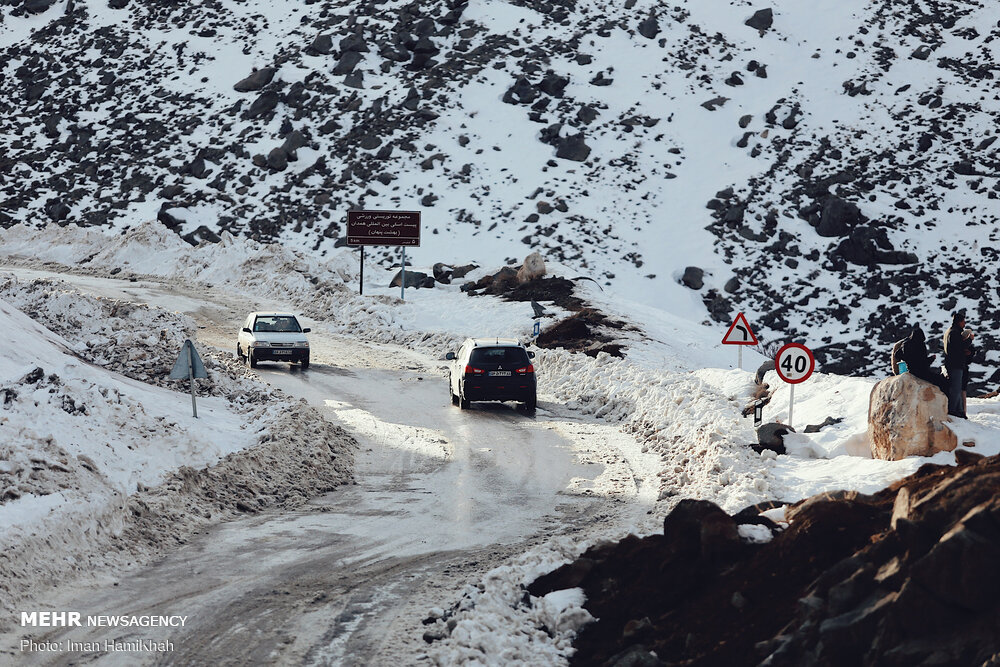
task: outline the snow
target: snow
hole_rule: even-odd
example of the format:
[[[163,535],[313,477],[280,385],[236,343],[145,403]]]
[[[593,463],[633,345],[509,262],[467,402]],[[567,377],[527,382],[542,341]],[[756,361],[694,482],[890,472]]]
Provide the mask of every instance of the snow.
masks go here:
[[[118,539],[135,508],[126,509],[130,498],[173,479],[179,471],[212,468],[226,457],[257,445],[263,435],[284,428],[277,421],[290,407],[290,401],[277,397],[261,382],[237,375],[209,350],[201,349],[210,378],[199,381],[198,418],[194,418],[187,384],[166,380],[166,374],[183,339],[194,326],[191,320],[176,313],[85,295],[48,282],[21,283],[0,273],[0,325],[6,337],[0,361],[0,534],[11,555],[0,568],[1,576],[15,580],[0,597],[0,605],[9,609],[19,596],[57,582],[86,562],[97,571],[103,558],[115,558],[106,541]],[[185,516],[193,509],[190,498],[162,492],[154,501],[158,510]],[[164,527],[155,542],[183,534],[195,516]],[[156,554],[157,546],[135,543],[123,550],[140,559]],[[33,320],[12,305],[12,301],[34,314]],[[64,332],[62,336],[41,325],[41,321]],[[254,404],[270,395],[267,405]]]
[[[765,499],[793,502],[820,492],[842,489],[873,493],[927,463],[954,464],[954,453],[891,462],[871,459],[866,438],[868,396],[878,377],[846,377],[818,372],[794,389],[794,433],[786,437],[787,454],[754,453],[747,444],[756,441],[751,419],[740,416],[754,393],[753,371],[764,358],[752,350],[744,354],[744,370],[735,368],[735,350],[719,345],[725,326],[708,327],[667,310],[641,305],[581,280],[578,293],[606,313],[634,327],[621,333],[629,351],[624,359],[601,353],[593,358],[559,349],[535,351],[540,391],[539,423],[550,419],[547,402],[615,427],[621,437],[596,434],[588,424],[552,419],[550,425],[579,443],[604,442],[574,451],[582,463],[599,461],[605,445],[622,452],[637,475],[638,488],[627,498],[647,503],[661,515],[684,496],[711,500],[732,513]],[[174,298],[173,306],[196,313],[198,286],[220,288],[257,300],[264,307],[294,304],[315,321],[315,330],[418,350],[440,360],[468,335],[530,337],[532,323],[528,304],[466,295],[455,285],[408,291],[404,302],[386,285],[392,272],[366,267],[365,296],[356,294],[357,267],[350,251],[322,260],[283,247],[225,235],[221,243],[191,247],[153,221],[112,237],[72,225],[39,230],[20,225],[0,232],[0,250],[9,262],[39,267],[44,261],[74,265],[75,280],[97,286],[113,269],[140,282],[153,279],[190,286],[191,299]],[[2,316],[26,354],[0,356],[0,377],[13,382],[38,365],[58,373],[75,396],[82,396],[100,427],[51,407],[51,394],[22,393],[1,427],[17,433],[23,452],[64,461],[81,454],[92,458],[104,476],[94,506],[151,483],[179,465],[204,465],[245,444],[239,434],[244,419],[220,399],[205,399],[206,418],[195,424],[188,414],[187,397],[83,365],[70,354],[76,348],[5,304]],[[469,588],[450,617],[456,622],[448,638],[435,643],[430,655],[439,664],[558,664],[570,654],[572,635],[588,620],[580,591],[563,591],[522,606],[522,586],[580,553],[588,545],[559,539],[531,550]],[[349,404],[332,401],[327,406],[361,436],[389,441],[430,460],[447,460],[453,447],[433,430],[381,421]],[[960,442],[983,454],[1000,454],[1000,400],[969,400],[970,421],[954,425]],[[9,502],[2,513],[7,531],[25,523],[6,509],[17,507],[19,517],[56,516],[69,501],[67,494],[50,493]],[[764,411],[764,421],[788,421],[791,390],[770,371],[764,380],[778,389]],[[572,487],[566,491],[614,496],[623,488],[619,471],[608,470],[592,488]],[[156,451],[127,434],[159,429],[170,424]],[[129,427],[113,437],[99,435],[107,423],[122,424],[123,412],[135,416]],[[32,401],[58,417],[39,431]],[[743,526],[740,533],[751,542],[770,539],[767,529]],[[632,529],[639,534],[658,530],[656,516]],[[572,276],[569,267],[550,262],[550,274]],[[828,416],[841,420],[808,434],[803,427],[822,424]],[[60,449],[47,451],[38,444],[51,437]],[[114,405],[99,398],[103,387],[114,396]],[[782,508],[763,514],[783,521]],[[543,304],[558,316],[566,314],[551,304]],[[496,268],[483,265],[471,278]],[[6,457],[9,467],[21,459]]]

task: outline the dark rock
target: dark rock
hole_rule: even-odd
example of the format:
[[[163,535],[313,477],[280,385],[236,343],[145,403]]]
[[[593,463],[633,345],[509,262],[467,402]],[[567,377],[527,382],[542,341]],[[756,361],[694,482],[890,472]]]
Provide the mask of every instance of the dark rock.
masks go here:
[[[685,499],[680,501],[664,520],[663,534],[667,541],[676,547],[678,551],[710,559],[726,556],[739,549],[741,543],[736,524],[732,517],[712,502],[704,500]]]
[[[976,175],[976,171],[973,165],[970,161],[964,160],[956,163],[952,168],[955,174],[970,176]]]
[[[520,76],[515,79],[514,85],[507,90],[502,98],[503,102],[511,104],[529,104],[537,98],[538,92],[525,77]]]
[[[560,138],[555,157],[573,161],[584,162],[590,154],[591,148],[585,143],[585,139],[582,133],[576,135]]]
[[[710,111],[714,111],[723,105],[730,99],[726,97],[720,96],[702,103],[701,106],[705,108]]]
[[[209,172],[204,159],[200,157],[196,157],[187,167],[187,171],[195,178],[200,179],[204,179],[208,176]]]
[[[864,223],[865,219],[860,210],[857,206],[838,197],[831,197],[824,203],[816,230],[819,235],[825,237],[837,237],[846,236],[859,225]]]
[[[274,171],[284,171],[288,165],[288,155],[282,147],[276,147],[267,154],[267,167]]]
[[[341,39],[339,46],[342,53],[352,51],[365,53],[370,52],[362,34],[355,33]]]
[[[51,220],[58,222],[65,220],[71,212],[71,210],[69,206],[61,200],[57,199],[48,205],[46,209],[46,213]]]
[[[167,202],[162,203],[157,215],[157,220],[169,229],[175,230],[181,227],[183,220],[171,214],[168,209],[171,205]]]
[[[453,274],[453,268],[449,265],[441,263],[435,263],[432,268],[433,277],[438,282],[442,284],[450,284]]]
[[[640,35],[648,39],[654,39],[659,34],[660,30],[659,24],[655,12],[651,10],[649,16],[639,24],[638,30]]]
[[[30,13],[36,14],[44,12],[56,2],[56,0],[25,0],[23,6],[26,11]]]
[[[255,71],[245,78],[234,85],[234,89],[239,92],[250,92],[260,90],[270,83],[276,71],[275,67],[265,67]]]
[[[315,38],[308,48],[308,51],[317,54],[325,55],[330,53],[333,48],[333,43],[331,35],[327,34],[319,34]]]
[[[612,85],[614,80],[610,78],[606,78],[603,72],[599,72],[589,83],[596,86],[608,86]]]
[[[734,293],[739,290],[740,286],[740,279],[734,276],[727,281],[724,286],[723,290],[729,293]]]
[[[765,9],[757,10],[750,18],[745,21],[745,25],[753,28],[761,32],[762,34],[771,28],[773,24],[773,11],[770,7]]]
[[[563,96],[564,90],[569,83],[569,79],[558,75],[550,71],[546,75],[538,85],[539,90],[547,94],[558,98]]]
[[[842,422],[844,418],[834,418],[828,416],[821,424],[813,425],[807,425],[803,432],[806,433],[814,433],[818,432],[824,427],[837,424]]]
[[[221,239],[217,233],[203,224],[192,232],[181,237],[187,242],[193,246],[199,245],[199,243],[204,242],[218,243]]]
[[[577,117],[583,124],[589,124],[595,120],[598,115],[598,111],[591,106],[585,104],[577,111]]]
[[[405,276],[405,288],[433,287],[435,282],[434,278],[422,272],[407,270]],[[388,287],[400,287],[402,280],[402,271],[398,271],[391,281]]]
[[[763,424],[757,429],[758,444],[751,447],[759,453],[765,449],[769,449],[779,454],[783,454],[786,452],[782,437],[789,432],[794,432],[794,429],[784,424],[771,422]]]
[[[286,135],[282,148],[291,157],[298,149],[307,145],[308,143],[306,138],[302,132],[297,130],[294,130]]]
[[[345,76],[344,85],[348,87],[360,89],[364,88],[363,81],[363,72],[359,71],[355,71]]]
[[[704,271],[700,267],[690,266],[685,268],[683,275],[680,283],[693,290],[700,290],[704,285]]]
[[[341,76],[351,74],[356,66],[360,63],[363,58],[363,54],[356,51],[346,51],[341,57],[339,61],[333,70],[333,75]]]
[[[280,100],[279,94],[276,91],[270,90],[262,93],[251,105],[246,114],[246,118],[256,118],[264,116],[272,112],[277,106]]]

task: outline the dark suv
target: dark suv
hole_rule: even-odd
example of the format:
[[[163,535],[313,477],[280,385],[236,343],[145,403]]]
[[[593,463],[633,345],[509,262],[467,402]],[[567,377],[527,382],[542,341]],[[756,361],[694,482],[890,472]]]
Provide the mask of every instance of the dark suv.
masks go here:
[[[527,351],[519,341],[511,339],[490,338],[466,339],[458,353],[448,353],[446,358],[452,362],[450,373],[450,392],[453,403],[464,409],[473,401],[514,401],[522,403],[527,411],[534,412],[537,404],[537,392],[535,370],[531,360],[534,356],[533,352]]]

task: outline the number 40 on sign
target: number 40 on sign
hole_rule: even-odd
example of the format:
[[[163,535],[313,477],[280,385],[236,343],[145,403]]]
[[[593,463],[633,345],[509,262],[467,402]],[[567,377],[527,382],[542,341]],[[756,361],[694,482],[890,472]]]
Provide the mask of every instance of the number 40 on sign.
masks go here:
[[[780,349],[775,357],[775,370],[782,380],[791,385],[788,422],[788,427],[792,426],[794,394],[794,386],[808,379],[814,371],[815,365],[815,359],[810,349],[804,345],[797,343],[790,343],[785,345]]]

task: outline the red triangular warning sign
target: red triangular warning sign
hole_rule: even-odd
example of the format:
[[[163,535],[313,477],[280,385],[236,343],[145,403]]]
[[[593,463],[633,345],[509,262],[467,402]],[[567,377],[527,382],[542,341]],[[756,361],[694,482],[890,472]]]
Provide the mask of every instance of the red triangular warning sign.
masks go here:
[[[740,312],[735,319],[722,340],[722,344],[735,345],[758,345],[758,340],[755,335],[742,312]]]

